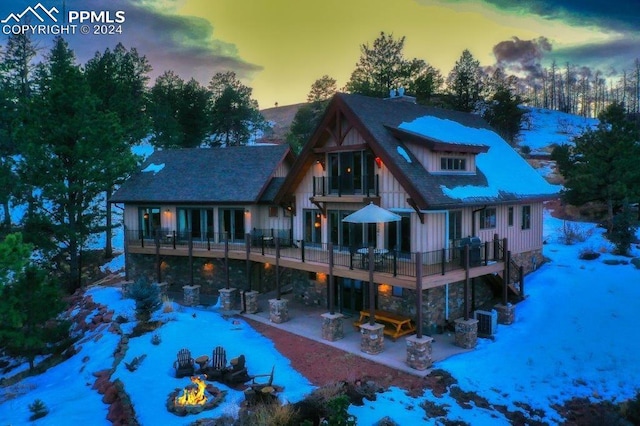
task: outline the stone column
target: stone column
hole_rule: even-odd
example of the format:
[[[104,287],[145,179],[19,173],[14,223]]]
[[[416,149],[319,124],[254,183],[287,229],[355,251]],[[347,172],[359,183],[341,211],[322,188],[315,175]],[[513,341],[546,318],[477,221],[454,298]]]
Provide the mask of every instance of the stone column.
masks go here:
[[[236,304],[235,301],[237,288],[224,288],[219,290],[220,306],[223,311],[230,311],[234,309]]]
[[[502,304],[498,304],[493,307],[498,313],[498,323],[500,324],[509,325],[515,323],[515,305],[509,303],[505,304],[507,305]]]
[[[253,314],[258,312],[258,298],[259,292],[255,291],[248,291],[243,293],[244,295],[244,308],[246,313]]]
[[[168,293],[168,283],[166,282],[161,282],[159,283],[153,283],[154,286],[158,287],[159,292],[159,296],[162,301],[167,295]]]
[[[406,338],[407,352],[407,364],[412,368],[419,370],[425,370],[432,366],[432,346],[433,338],[426,336],[419,338],[416,335],[412,335]]]
[[[123,298],[129,298],[131,286],[134,284],[134,281],[128,280],[129,281],[124,281],[121,283],[121,287],[122,293]]]
[[[332,314],[330,313],[325,313],[321,315],[323,319],[322,322],[322,339],[330,341],[334,341],[342,339],[344,336],[343,323],[342,319],[343,315],[339,313]]]
[[[184,296],[184,304],[187,306],[197,306],[200,302],[200,297],[199,293],[200,285],[195,285],[191,286],[187,285],[183,286]]]
[[[361,325],[360,324],[361,342],[361,351],[370,354],[375,355],[381,353],[384,349],[384,325],[376,323],[373,325],[366,323]]]
[[[285,322],[289,320],[288,307],[288,299],[269,299],[270,317],[270,321],[276,323],[281,323]]]
[[[478,321],[474,319],[470,319],[466,320],[464,318],[460,318],[455,320],[455,341],[456,345],[466,349],[470,349],[474,348],[477,344],[477,338]]]

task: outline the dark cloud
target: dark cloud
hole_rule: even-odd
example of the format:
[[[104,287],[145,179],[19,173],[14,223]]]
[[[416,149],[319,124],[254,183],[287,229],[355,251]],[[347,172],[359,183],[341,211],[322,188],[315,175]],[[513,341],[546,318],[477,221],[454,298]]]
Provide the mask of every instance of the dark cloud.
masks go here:
[[[518,73],[521,72],[534,76],[540,75],[542,69],[541,62],[545,53],[549,52],[553,49],[551,43],[546,37],[541,37],[531,40],[522,40],[514,36],[511,40],[502,41],[493,47],[493,53],[496,59],[498,65],[507,70]]]
[[[263,68],[243,60],[234,45],[215,38],[213,25],[204,19],[196,17],[183,17],[170,13],[175,4],[175,0],[156,1],[140,0],[123,0],[115,2],[111,0],[93,0],[89,2],[78,0],[66,0],[66,10],[125,11],[126,20],[122,25],[122,34],[110,35],[85,35],[77,34],[65,36],[80,62],[84,63],[98,51],[114,47],[119,41],[128,48],[136,48],[140,54],[145,55],[154,69],[151,75],[152,79],[170,69],[186,79],[193,77],[206,85],[215,72],[233,70],[241,77],[247,78]],[[27,6],[36,4],[36,1],[17,1],[0,3],[0,17],[5,18],[10,12],[21,12]],[[40,0],[45,7],[63,9],[61,0]],[[50,48],[52,36],[36,37],[45,52]]]
[[[530,0],[523,1],[505,0],[481,0],[486,3],[508,11],[537,15],[544,18],[563,21],[575,25],[596,25],[600,27],[623,32],[630,31],[634,32],[638,31],[638,19],[640,15],[640,1],[636,0]]]
[[[613,75],[632,68],[635,60],[640,58],[640,38],[629,38],[602,43],[597,43],[567,48],[557,49],[548,56],[548,60],[555,60],[560,63],[567,63],[588,67],[594,70],[599,70],[603,72],[607,75]]]

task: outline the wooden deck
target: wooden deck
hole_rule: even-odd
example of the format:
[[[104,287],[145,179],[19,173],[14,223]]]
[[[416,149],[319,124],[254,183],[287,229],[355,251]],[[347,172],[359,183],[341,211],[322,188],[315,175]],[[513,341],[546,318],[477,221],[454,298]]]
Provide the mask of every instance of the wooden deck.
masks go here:
[[[224,244],[218,243],[214,244],[197,242],[193,244],[192,256],[200,258],[224,258],[262,263],[278,264],[282,267],[311,272],[329,274],[329,251],[318,247],[308,246],[302,251],[300,247],[279,247],[279,258],[276,259],[277,251],[275,247],[248,247],[243,243],[229,243],[227,251]],[[470,267],[468,273],[460,264],[459,260],[446,262],[431,263],[427,261],[422,262],[421,288],[424,290],[463,280],[489,274],[498,273],[504,270],[504,261],[491,261]],[[375,282],[411,289],[416,289],[416,263],[414,259],[400,257],[393,259],[387,256],[385,266],[381,268],[376,267],[373,276]],[[347,251],[333,250],[333,275],[352,279],[369,281],[369,271],[357,256]],[[189,248],[184,245],[173,246],[172,241],[161,241],[158,248],[152,239],[143,245],[139,239],[127,243],[127,253],[136,254],[189,257]]]

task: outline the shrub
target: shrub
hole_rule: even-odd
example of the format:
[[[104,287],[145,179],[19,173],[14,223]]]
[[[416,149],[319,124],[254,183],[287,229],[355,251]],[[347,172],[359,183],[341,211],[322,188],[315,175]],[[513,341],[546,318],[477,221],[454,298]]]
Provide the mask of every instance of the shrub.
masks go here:
[[[291,426],[299,424],[297,421],[297,412],[294,407],[288,404],[282,405],[278,403],[274,403],[270,404],[259,404],[247,417],[242,420],[242,424],[245,424],[253,426]]]
[[[634,258],[629,261],[637,268],[635,269],[640,269],[640,258]]]
[[[49,411],[43,401],[39,399],[35,399],[28,407],[32,414],[29,419],[32,421],[43,417],[47,415]]]
[[[596,259],[601,255],[590,247],[583,247],[579,252],[579,259],[586,260],[592,260]]]
[[[158,287],[150,284],[143,278],[141,278],[132,285],[129,293],[131,298],[135,299],[135,304],[136,316],[138,320],[144,323],[149,321],[153,312],[157,310],[161,305],[160,295]]]
[[[162,297],[162,301],[163,309],[162,308],[163,313],[170,313],[174,311],[172,299],[165,295]]]
[[[341,395],[330,400],[328,404],[329,414],[327,419],[322,422],[323,425],[336,426],[356,426],[356,417],[348,413],[349,401],[348,397],[345,395]]]
[[[633,400],[632,398],[621,405],[623,417],[633,424],[640,424],[640,392],[638,392]]]
[[[611,230],[608,234],[608,238],[615,246],[615,253],[622,255],[627,255],[634,240],[637,227],[634,222],[629,208],[625,207],[622,211],[613,217]]]
[[[569,222],[564,222],[562,228],[558,231],[560,231],[560,242],[566,245],[571,245],[577,242],[583,242],[589,237],[590,233],[583,230],[581,228],[578,224]]]
[[[151,342],[154,345],[159,345],[161,342],[161,338],[159,334],[156,333],[152,335]]]

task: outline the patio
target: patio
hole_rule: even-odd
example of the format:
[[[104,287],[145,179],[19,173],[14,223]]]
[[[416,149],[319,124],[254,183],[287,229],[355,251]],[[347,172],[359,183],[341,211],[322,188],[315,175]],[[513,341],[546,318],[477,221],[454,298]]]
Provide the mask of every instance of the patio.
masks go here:
[[[275,293],[261,294],[258,300],[259,311],[255,314],[241,313],[242,316],[303,337],[328,345],[381,364],[420,377],[425,377],[430,373],[431,369],[421,371],[409,367],[406,362],[407,354],[405,337],[398,338],[395,342],[385,337],[383,353],[372,355],[360,351],[361,337],[360,332],[355,330],[352,324],[358,319],[358,315],[345,315],[343,322],[344,338],[336,341],[323,340],[321,336],[322,324],[322,314],[327,313],[327,309],[311,306],[306,306],[294,300],[289,293],[281,297],[288,300],[289,321],[281,323],[271,322],[269,318],[269,305],[268,300],[275,297]],[[432,357],[434,363],[454,355],[469,351],[473,349],[466,349],[456,346],[454,332],[433,335],[434,340],[432,344]]]

